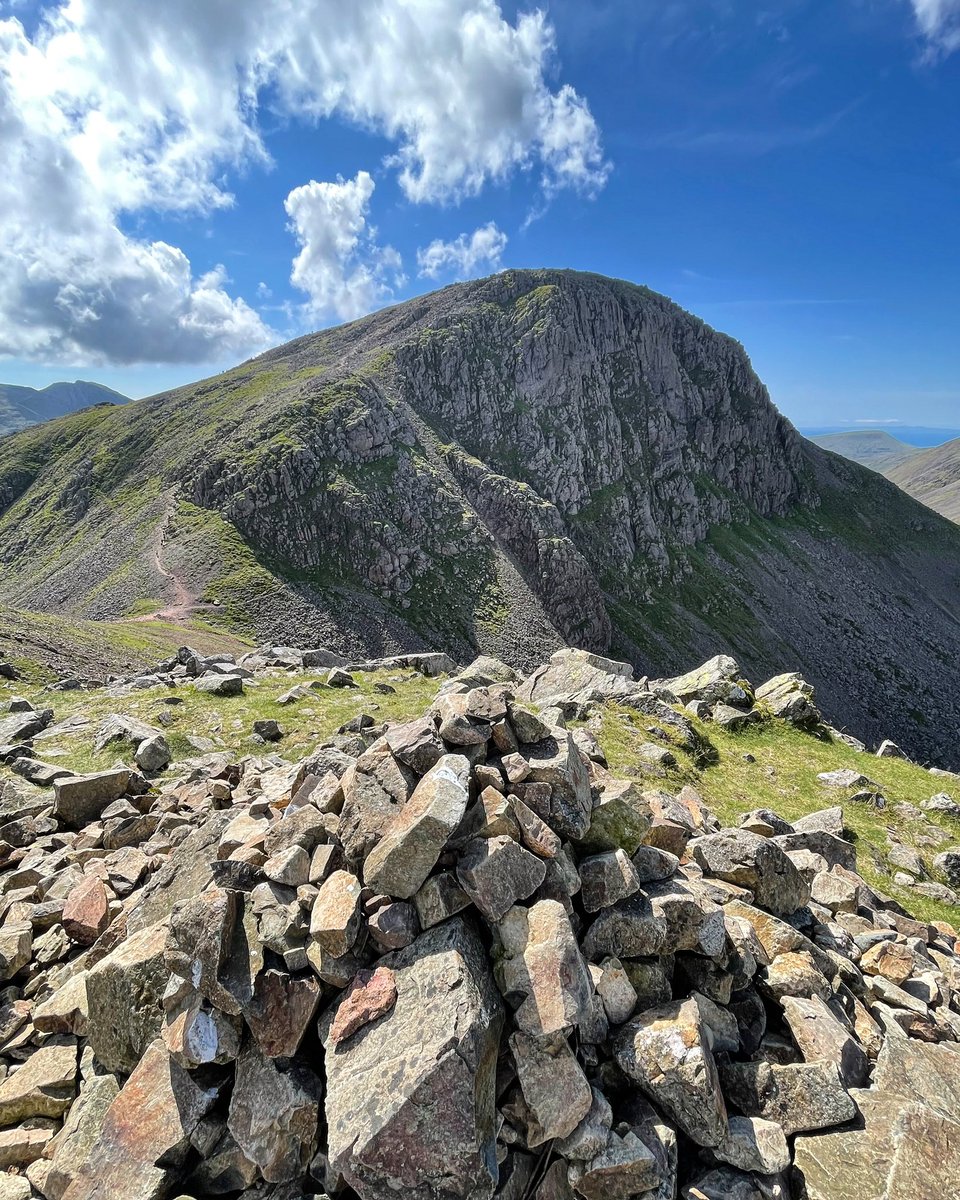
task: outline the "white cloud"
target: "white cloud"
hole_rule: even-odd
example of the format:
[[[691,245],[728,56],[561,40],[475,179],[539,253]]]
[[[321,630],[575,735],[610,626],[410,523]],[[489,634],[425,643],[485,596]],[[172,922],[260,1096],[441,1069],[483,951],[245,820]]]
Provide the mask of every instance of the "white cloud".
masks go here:
[[[944,53],[950,53],[960,48],[960,0],[911,0],[917,23],[922,34],[935,49]]]
[[[542,12],[523,13],[512,24],[493,0],[164,0],[64,0],[47,6],[30,36],[14,14],[0,21],[0,353],[50,359],[140,361],[161,353],[180,361],[205,361],[257,350],[272,336],[249,305],[230,296],[222,273],[197,277],[181,250],[134,234],[141,213],[206,214],[234,203],[227,174],[271,161],[257,121],[264,104],[282,117],[310,121],[334,116],[386,136],[395,146],[388,163],[411,202],[452,203],[523,170],[549,195],[564,187],[595,193],[607,176],[598,127],[585,101],[569,86],[552,87],[554,32]],[[377,272],[396,268],[383,258],[368,267],[369,280],[354,262],[340,283],[316,274],[308,238],[297,260],[297,271],[315,296],[332,296],[339,312],[378,292]],[[295,201],[297,230],[321,201],[311,190]],[[358,248],[371,250],[367,228],[358,237]]]
[[[492,221],[469,234],[461,233],[454,241],[446,242],[438,238],[424,248],[418,249],[417,256],[420,275],[435,279],[445,272],[450,272],[461,278],[473,275],[482,264],[490,268],[497,267],[508,242],[507,236]]]
[[[312,181],[291,191],[285,200],[285,208],[301,250],[294,261],[291,282],[309,295],[309,309],[318,319],[333,313],[344,319],[352,319],[372,310],[404,282],[400,255],[391,246],[381,247],[376,240],[376,230],[367,223],[370,200],[376,186],[368,172],[361,171],[351,180],[337,179],[336,183]]]

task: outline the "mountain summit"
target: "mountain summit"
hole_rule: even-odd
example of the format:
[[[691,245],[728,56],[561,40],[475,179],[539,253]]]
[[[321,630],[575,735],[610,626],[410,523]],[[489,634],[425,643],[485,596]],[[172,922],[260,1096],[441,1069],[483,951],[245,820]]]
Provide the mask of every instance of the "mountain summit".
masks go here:
[[[42,389],[0,383],[0,436],[97,404],[125,404],[129,398],[100,384],[78,380],[73,382],[56,382]]]
[[[649,675],[670,675],[693,657],[729,650],[752,676],[795,667],[816,684],[827,714],[870,739],[890,733],[916,755],[955,760],[960,696],[943,686],[943,670],[960,657],[960,532],[875,474],[807,443],[776,410],[741,346],[648,289],[590,274],[519,270],[444,289],[339,328],[304,337],[210,380],[122,407],[95,409],[16,435],[0,445],[0,599],[17,606],[106,618],[140,607],[220,602],[220,614],[255,633],[364,653],[440,646],[460,658],[477,646],[527,667],[564,643],[623,656]]]

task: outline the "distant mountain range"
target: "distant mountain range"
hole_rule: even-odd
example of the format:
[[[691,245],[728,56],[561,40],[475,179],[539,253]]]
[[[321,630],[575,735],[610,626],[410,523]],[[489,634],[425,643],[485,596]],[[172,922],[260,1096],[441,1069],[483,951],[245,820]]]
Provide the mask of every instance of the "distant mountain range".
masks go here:
[[[9,384],[0,384],[0,437],[39,423],[65,415],[96,404],[124,404],[129,398],[100,384],[78,380],[73,382],[58,382],[41,389]]]
[[[824,436],[842,434],[856,439],[867,433],[882,432],[891,436],[894,440],[912,447],[925,448],[935,447],[960,437],[960,428],[948,427],[911,426],[894,423],[881,429],[876,426],[872,427],[865,424],[860,428],[851,430],[849,425],[823,426],[798,426],[799,432],[810,440],[816,441]]]
[[[885,473],[923,452],[919,447],[905,443],[883,430],[860,430],[815,436],[810,439],[822,448],[832,451],[881,473]]]

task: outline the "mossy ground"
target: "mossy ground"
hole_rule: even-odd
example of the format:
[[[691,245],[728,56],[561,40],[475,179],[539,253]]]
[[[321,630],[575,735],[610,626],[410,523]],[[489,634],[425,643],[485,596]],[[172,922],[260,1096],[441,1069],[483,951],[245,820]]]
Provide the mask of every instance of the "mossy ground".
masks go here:
[[[679,747],[673,746],[679,765],[661,782],[668,790],[689,782],[697,788],[710,808],[725,825],[737,825],[742,813],[768,807],[788,821],[836,804],[843,805],[845,823],[857,843],[859,873],[872,885],[892,897],[918,918],[959,923],[960,910],[893,883],[894,868],[888,863],[888,833],[919,852],[933,879],[932,858],[947,844],[960,844],[960,823],[937,813],[923,813],[924,821],[941,829],[950,841],[936,847],[922,845],[922,826],[897,806],[907,804],[919,808],[921,802],[942,791],[950,792],[949,780],[933,776],[920,766],[895,758],[879,758],[853,750],[843,743],[795,729],[782,721],[769,720],[736,733],[725,732],[712,723],[693,722],[718,751],[718,762],[698,769]],[[609,705],[602,709],[598,736],[614,773],[643,773],[637,748],[650,740],[651,719],[625,707]],[[824,787],[817,780],[818,773],[852,767],[877,784],[888,802],[884,809],[849,801],[849,793]]]

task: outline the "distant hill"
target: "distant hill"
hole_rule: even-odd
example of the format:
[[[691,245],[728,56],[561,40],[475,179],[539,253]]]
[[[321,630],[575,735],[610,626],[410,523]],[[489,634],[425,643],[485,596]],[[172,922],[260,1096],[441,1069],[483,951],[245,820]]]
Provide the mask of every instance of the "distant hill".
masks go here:
[[[960,523],[960,438],[937,447],[923,451],[885,473],[896,484],[916,499],[955,522]]]
[[[98,404],[126,404],[129,398],[105,386],[87,381],[78,380],[73,382],[56,382],[42,389],[0,383],[0,436]]]
[[[826,434],[809,438],[817,445],[884,474],[924,452],[920,448],[906,443],[881,430],[859,430],[847,432]]]

